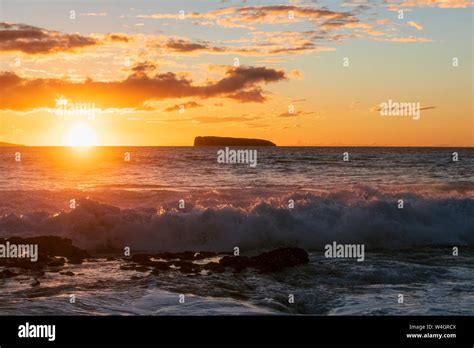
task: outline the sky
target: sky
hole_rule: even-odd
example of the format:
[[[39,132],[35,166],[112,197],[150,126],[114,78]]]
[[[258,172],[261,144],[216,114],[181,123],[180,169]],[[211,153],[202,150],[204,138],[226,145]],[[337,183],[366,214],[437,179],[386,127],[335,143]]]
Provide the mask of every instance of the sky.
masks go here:
[[[35,146],[88,145],[191,146],[195,137],[209,135],[268,139],[281,146],[474,146],[473,61],[473,1],[461,0],[233,1],[108,1],[44,1],[0,0],[0,141]],[[397,112],[396,105],[410,105],[404,112]],[[390,102],[388,114],[381,111]]]

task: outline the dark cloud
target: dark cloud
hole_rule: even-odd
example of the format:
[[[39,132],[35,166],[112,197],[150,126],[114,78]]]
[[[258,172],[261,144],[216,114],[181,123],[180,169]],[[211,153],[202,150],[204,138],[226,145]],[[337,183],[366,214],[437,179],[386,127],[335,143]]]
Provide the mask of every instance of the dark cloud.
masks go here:
[[[184,107],[185,109],[202,107],[204,106],[193,101],[190,101],[182,104],[177,104],[173,106],[169,107],[163,110],[166,112],[179,111],[181,107]]]
[[[195,85],[192,80],[177,75],[171,72],[157,74],[151,77],[143,73],[134,73],[124,80],[119,81],[101,82],[88,79],[83,82],[79,83],[64,79],[50,78],[24,79],[11,72],[0,73],[0,105],[0,109],[27,110],[42,107],[54,107],[56,99],[62,96],[68,100],[94,103],[99,108],[113,107],[122,108],[127,107],[144,108],[144,101],[191,97],[207,98],[220,97],[237,99],[242,102],[256,101],[260,102],[264,100],[260,86],[287,79],[284,71],[263,67],[228,67],[223,78],[214,82],[202,85]]]
[[[157,67],[154,63],[146,61],[144,62],[140,62],[134,65],[130,70],[139,75],[142,74],[147,74],[157,69]]]
[[[279,114],[278,117],[291,117],[304,116],[312,114],[314,114],[314,112],[308,112],[299,111],[292,113],[286,112]]]
[[[11,51],[18,51],[29,54],[48,54],[62,52],[73,52],[79,49],[99,45],[108,42],[123,42],[127,43],[133,40],[132,37],[125,34],[115,33],[110,33],[100,37],[90,36],[84,36],[77,33],[68,34],[23,24],[6,23],[0,23],[0,51],[8,52]]]
[[[73,51],[76,49],[99,44],[98,38],[86,37],[79,34],[65,34],[55,31],[51,31],[44,29],[22,24],[0,23],[0,51],[19,51],[30,54],[43,54],[67,51]]]
[[[106,39],[110,41],[122,42],[126,42],[127,43],[133,40],[131,36],[124,34],[110,33],[106,35]]]
[[[245,91],[241,91],[228,95],[228,97],[237,100],[241,102],[254,102],[263,103],[266,99],[262,94],[262,90],[259,88],[254,88],[256,89]]]
[[[211,46],[208,42],[195,43],[187,40],[179,39],[169,39],[164,46],[167,49],[173,51],[184,53],[199,51],[216,52],[223,52],[226,50],[223,48],[215,47]]]

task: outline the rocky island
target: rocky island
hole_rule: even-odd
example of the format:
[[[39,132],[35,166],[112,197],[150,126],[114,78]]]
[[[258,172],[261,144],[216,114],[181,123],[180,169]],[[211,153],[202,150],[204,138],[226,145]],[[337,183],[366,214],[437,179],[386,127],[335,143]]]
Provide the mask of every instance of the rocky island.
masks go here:
[[[274,143],[267,140],[258,139],[242,138],[223,137],[209,136],[197,136],[194,141],[194,146],[277,146]]]
[[[15,144],[3,142],[0,142],[0,146],[9,146],[14,147],[19,146],[23,146],[25,145]]]

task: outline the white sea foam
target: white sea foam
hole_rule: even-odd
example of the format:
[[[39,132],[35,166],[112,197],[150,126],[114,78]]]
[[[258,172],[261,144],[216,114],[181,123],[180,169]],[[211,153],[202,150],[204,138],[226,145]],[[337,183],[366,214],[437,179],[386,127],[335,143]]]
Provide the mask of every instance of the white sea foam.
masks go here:
[[[339,243],[364,243],[367,248],[395,248],[417,246],[458,245],[474,245],[474,200],[470,198],[427,198],[412,194],[404,197],[404,209],[397,209],[397,197],[379,194],[375,191],[360,193],[342,191],[336,193],[320,195],[306,193],[272,197],[244,206],[236,207],[229,203],[219,202],[209,208],[193,202],[187,203],[185,211],[180,211],[175,204],[163,204],[159,210],[155,207],[125,209],[91,200],[79,200],[75,210],[54,214],[43,212],[27,213],[23,215],[9,214],[0,217],[0,236],[56,235],[71,238],[76,245],[90,250],[107,247],[122,248],[126,246],[136,249],[153,251],[208,250],[220,251],[231,250],[236,246],[246,250],[265,249],[281,246],[295,245],[310,250],[318,250],[335,240]],[[287,203],[290,198],[295,201],[295,209],[287,209]]]

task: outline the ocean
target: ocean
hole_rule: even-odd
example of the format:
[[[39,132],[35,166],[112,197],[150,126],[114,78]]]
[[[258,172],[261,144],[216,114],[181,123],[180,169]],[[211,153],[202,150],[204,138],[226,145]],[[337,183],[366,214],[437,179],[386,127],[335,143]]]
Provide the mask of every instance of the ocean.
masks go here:
[[[171,315],[297,314],[324,315],[474,315],[474,148],[288,147],[256,147],[257,165],[218,163],[218,147],[106,147],[84,148],[50,147],[0,147],[0,237],[60,236],[71,239],[74,245],[96,256],[80,264],[67,263],[61,271],[23,272],[13,278],[0,279],[0,314]],[[132,253],[198,251],[232,252],[236,246],[242,255],[256,255],[262,252],[289,246],[304,249],[309,255],[309,263],[272,273],[264,273],[253,270],[205,274],[183,274],[179,272],[162,272],[157,275],[141,271],[123,269],[124,262],[121,258],[107,259],[105,254],[129,247]],[[365,259],[325,257],[325,246],[332,243],[364,245]],[[185,294],[186,301],[181,303],[178,296]]]

